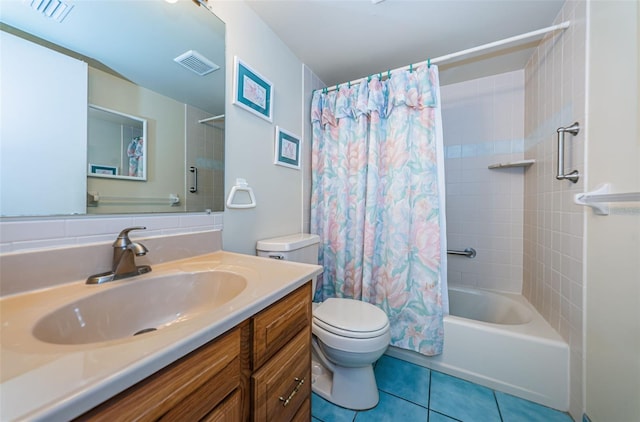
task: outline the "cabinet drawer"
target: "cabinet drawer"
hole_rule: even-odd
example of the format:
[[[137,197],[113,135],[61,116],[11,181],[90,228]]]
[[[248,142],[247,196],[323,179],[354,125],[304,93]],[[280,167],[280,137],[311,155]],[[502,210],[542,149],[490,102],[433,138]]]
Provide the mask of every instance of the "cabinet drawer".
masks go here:
[[[216,408],[205,417],[200,420],[200,422],[242,422],[241,393],[239,389],[237,390],[216,407]],[[185,420],[185,418],[183,417],[174,420]]]
[[[288,344],[252,376],[253,403],[254,409],[254,421],[276,421],[283,422],[293,420],[302,404],[310,397],[311,390],[310,367],[311,354],[310,350],[311,330],[308,325]]]
[[[239,360],[241,336],[240,329],[236,328],[210,343],[205,345],[121,393],[78,418],[78,420],[131,421],[145,421],[156,420],[186,400],[188,396],[201,390],[209,393],[208,389],[216,390],[219,386],[218,397],[208,397],[203,415],[214,407],[240,384],[240,365]],[[226,374],[232,378],[223,380],[216,377],[221,374]]]
[[[293,417],[291,422],[307,422],[311,420],[311,398],[307,397],[300,407],[296,414]]]
[[[180,420],[189,421],[196,421],[200,420],[210,413],[218,405],[222,406],[221,402],[228,396],[235,391],[239,391],[240,377],[240,359],[236,358],[229,364],[212,379],[210,379],[197,390],[181,400],[177,405],[172,408],[159,419],[161,421],[172,422]],[[219,411],[219,413],[226,413],[226,407]],[[236,410],[240,415],[240,406],[238,405]],[[226,419],[230,422],[232,419]]]
[[[253,320],[253,368],[259,368],[272,356],[286,344],[301,330],[311,325],[311,281],[304,285],[289,295],[255,316]]]

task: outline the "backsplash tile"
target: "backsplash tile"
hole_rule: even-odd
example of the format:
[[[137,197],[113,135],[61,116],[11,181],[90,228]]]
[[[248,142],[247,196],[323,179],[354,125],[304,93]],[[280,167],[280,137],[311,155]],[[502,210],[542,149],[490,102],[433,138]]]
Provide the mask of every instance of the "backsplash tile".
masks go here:
[[[123,228],[137,226],[146,226],[147,230],[143,232],[134,232],[133,237],[149,237],[201,232],[215,230],[223,230],[223,213],[201,213],[183,214],[147,214],[119,216],[61,217],[54,217],[38,219],[5,219],[0,222],[0,253],[5,254],[64,247],[70,246],[112,241]]]
[[[102,242],[67,245],[59,245],[55,248],[41,248],[0,255],[0,296],[5,296],[65,283],[84,280],[90,275],[110,270],[113,250],[111,245],[117,233],[109,236],[107,241]],[[202,230],[204,231],[168,236],[140,237],[135,239],[145,245],[149,251],[146,255],[135,259],[139,265],[153,265],[168,261],[186,258],[216,251],[222,249],[222,236],[220,230]]]

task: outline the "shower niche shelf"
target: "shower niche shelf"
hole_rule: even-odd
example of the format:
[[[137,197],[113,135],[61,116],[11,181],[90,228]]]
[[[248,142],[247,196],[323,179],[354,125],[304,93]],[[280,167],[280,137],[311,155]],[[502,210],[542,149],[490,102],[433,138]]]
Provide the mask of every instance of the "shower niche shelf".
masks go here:
[[[520,167],[525,169],[529,167],[535,163],[535,159],[529,159],[525,160],[522,160],[510,162],[492,164],[488,166],[488,169],[515,168]]]

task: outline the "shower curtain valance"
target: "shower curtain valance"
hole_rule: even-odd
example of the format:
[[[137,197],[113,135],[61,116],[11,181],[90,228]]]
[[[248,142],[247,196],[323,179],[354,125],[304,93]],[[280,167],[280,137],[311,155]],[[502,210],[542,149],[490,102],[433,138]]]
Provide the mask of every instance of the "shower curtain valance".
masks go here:
[[[355,119],[362,115],[370,115],[375,111],[379,113],[380,117],[388,117],[397,106],[405,105],[411,108],[419,109],[437,107],[437,90],[432,74],[425,65],[418,68],[412,72],[408,71],[397,72],[385,83],[381,82],[378,76],[374,76],[369,82],[351,86],[345,85],[338,90],[322,95],[320,90],[315,92],[312,101],[312,123],[320,122],[323,126],[329,124],[333,126],[337,126],[337,119],[346,118]]]

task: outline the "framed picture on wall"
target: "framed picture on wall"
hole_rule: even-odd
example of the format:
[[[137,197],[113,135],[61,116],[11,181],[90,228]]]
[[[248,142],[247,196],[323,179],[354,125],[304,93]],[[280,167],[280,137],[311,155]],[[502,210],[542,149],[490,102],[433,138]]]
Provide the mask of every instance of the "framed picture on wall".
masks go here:
[[[273,84],[250,67],[236,56],[234,58],[234,87],[233,104],[238,106],[272,123]]]
[[[300,169],[301,143],[300,137],[297,136],[277,126],[276,125],[275,136],[275,164],[296,169]]]
[[[118,174],[117,167],[104,165],[90,164],[89,165],[90,169],[89,171],[90,175],[109,176],[114,176]]]

